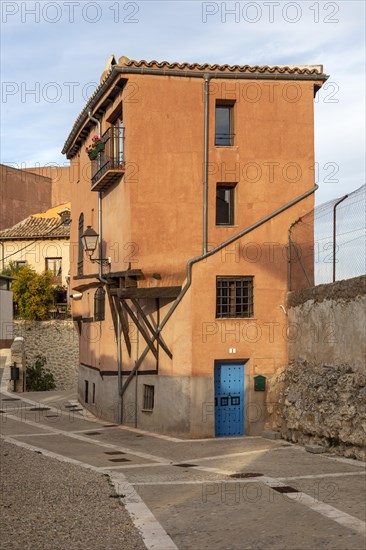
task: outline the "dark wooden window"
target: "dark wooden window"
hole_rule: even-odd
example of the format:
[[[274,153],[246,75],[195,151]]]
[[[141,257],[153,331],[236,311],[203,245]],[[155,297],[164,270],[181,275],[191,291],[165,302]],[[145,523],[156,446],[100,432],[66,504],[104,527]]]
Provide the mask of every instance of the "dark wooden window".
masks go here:
[[[85,383],[84,388],[84,399],[85,403],[88,403],[89,399],[89,384],[88,380],[84,380]]]
[[[217,101],[216,104],[215,131],[215,146],[232,146],[234,142],[234,130],[233,125],[234,119],[233,115],[234,111],[234,102]]]
[[[216,288],[216,318],[248,318],[253,317],[253,277],[249,276],[247,277],[229,277],[225,278],[217,277]]]
[[[145,385],[144,383],[144,393],[143,406],[143,410],[153,410],[154,406],[154,386],[150,385]]]
[[[92,385],[92,403],[95,403],[95,399],[96,387],[94,382]]]
[[[97,321],[101,321],[105,319],[105,292],[103,288],[99,287],[96,291],[94,295],[94,320]]]
[[[234,206],[235,188],[235,184],[217,184],[216,191],[216,225],[234,225]]]
[[[84,216],[82,212],[79,217],[78,228],[78,255],[77,274],[82,276],[83,272],[83,267],[84,251],[83,247],[82,240],[81,238],[84,232]]]

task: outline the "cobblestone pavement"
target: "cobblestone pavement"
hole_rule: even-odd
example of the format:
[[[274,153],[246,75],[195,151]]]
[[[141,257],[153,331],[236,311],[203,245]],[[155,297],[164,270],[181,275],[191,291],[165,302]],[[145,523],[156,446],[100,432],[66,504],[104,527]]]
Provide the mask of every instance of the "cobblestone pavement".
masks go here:
[[[98,550],[102,549],[121,550],[121,540],[125,550],[141,550],[145,548],[141,537],[124,507],[120,504],[114,488],[108,481],[107,477],[71,464],[65,463],[3,441],[0,445],[1,475],[1,514],[0,549],[16,549],[40,550],[44,549],[65,550],[83,549]]]
[[[366,550],[365,500],[366,488],[365,463],[326,454],[316,455],[307,453],[303,448],[280,440],[272,441],[256,437],[185,440],[158,436],[105,423],[93,418],[83,410],[70,408],[70,394],[50,393],[5,395],[0,402],[0,421],[3,440],[13,445],[5,447],[7,468],[2,468],[2,478],[9,485],[19,479],[27,497],[24,502],[18,485],[10,502],[8,489],[4,493],[2,505],[12,504],[5,511],[10,524],[18,517],[24,518],[24,527],[29,536],[16,540],[17,526],[13,524],[13,536],[6,525],[4,548],[68,549],[125,548],[142,548],[141,539],[147,548],[157,550],[202,550],[208,548],[212,550],[314,550],[318,548],[329,550]],[[35,479],[35,493],[27,494],[30,479]],[[118,498],[111,498],[111,483],[124,506],[118,506]],[[43,517],[47,517],[44,529],[36,530]],[[51,502],[35,496],[45,493]],[[31,544],[31,536],[37,536],[35,546]],[[43,472],[34,478],[30,471]],[[130,524],[129,515],[137,530]],[[11,467],[15,461],[15,475]]]

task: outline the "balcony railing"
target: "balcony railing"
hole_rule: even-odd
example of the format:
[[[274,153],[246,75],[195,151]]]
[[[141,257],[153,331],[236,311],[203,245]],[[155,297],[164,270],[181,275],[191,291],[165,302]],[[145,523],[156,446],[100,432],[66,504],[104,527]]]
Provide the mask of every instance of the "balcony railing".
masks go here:
[[[120,179],[125,170],[124,145],[124,128],[120,126],[112,126],[104,133],[102,137],[105,147],[103,151],[99,152],[97,158],[91,161],[92,171],[92,191],[99,191],[104,190]]]

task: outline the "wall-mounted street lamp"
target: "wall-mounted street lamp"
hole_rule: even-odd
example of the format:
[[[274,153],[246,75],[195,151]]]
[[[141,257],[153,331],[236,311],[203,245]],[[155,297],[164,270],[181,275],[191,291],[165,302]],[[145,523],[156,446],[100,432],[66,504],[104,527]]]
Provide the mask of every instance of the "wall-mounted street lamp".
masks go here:
[[[87,228],[81,237],[82,244],[85,251],[89,257],[90,261],[98,263],[102,265],[110,265],[110,258],[92,258],[93,254],[97,248],[99,235],[91,226],[87,226]]]

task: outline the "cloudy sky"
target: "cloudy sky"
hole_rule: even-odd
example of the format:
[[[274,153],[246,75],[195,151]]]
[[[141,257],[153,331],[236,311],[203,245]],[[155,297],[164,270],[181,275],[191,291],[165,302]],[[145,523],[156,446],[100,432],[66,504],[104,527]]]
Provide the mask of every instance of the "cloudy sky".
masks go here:
[[[138,1],[6,1],[1,2],[1,74],[2,84],[1,107],[1,162],[21,167],[49,164],[64,165],[66,160],[61,154],[61,149],[76,118],[97,85],[101,73],[110,54],[137,59],[243,64],[322,64],[330,78],[318,95],[315,108],[316,170],[320,190],[317,197],[318,204],[353,190],[365,183],[364,163],[365,75],[365,3],[361,1],[318,2],[314,1],[283,2],[275,1],[252,2]]]

